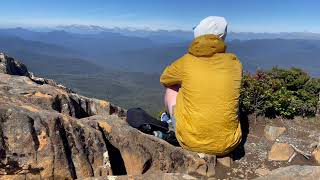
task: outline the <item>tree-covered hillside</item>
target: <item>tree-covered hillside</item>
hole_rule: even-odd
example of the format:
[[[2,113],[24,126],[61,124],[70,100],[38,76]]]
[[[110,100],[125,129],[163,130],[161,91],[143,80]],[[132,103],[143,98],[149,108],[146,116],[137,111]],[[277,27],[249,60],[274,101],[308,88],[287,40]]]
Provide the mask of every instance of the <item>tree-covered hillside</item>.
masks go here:
[[[163,88],[159,82],[159,76],[163,69],[172,62],[187,52],[189,42],[183,41],[174,44],[170,43],[155,43],[153,38],[148,40],[148,36],[134,37],[117,33],[81,34],[62,31],[44,32],[27,31],[23,29],[0,30],[0,50],[22,61],[37,75],[54,79],[66,85],[87,96],[107,99],[125,108],[136,107],[142,107],[152,114],[163,109],[162,99]],[[310,90],[305,89],[315,81],[305,73],[301,73],[301,76],[307,76],[305,84],[303,84],[302,89],[294,90],[287,86],[287,80],[283,76],[290,75],[293,79],[300,74],[292,69],[288,71],[284,70],[262,71],[255,73],[257,69],[270,69],[275,66],[283,68],[298,67],[309,73],[313,77],[320,77],[320,60],[320,40],[312,40],[308,39],[260,39],[243,41],[237,40],[227,42],[227,51],[234,53],[238,56],[244,66],[244,70],[253,73],[244,76],[244,88],[248,88],[242,96],[247,98],[244,103],[245,111],[252,113],[254,108],[256,113],[271,116],[282,116],[289,117],[293,115],[301,115],[308,116],[313,114],[316,96],[310,99]],[[261,99],[252,97],[261,94],[263,95],[263,104],[258,108],[253,106],[261,105],[254,102]],[[259,92],[255,84],[270,90],[265,92]],[[272,93],[271,97],[266,93]],[[288,95],[290,100],[285,99]]]

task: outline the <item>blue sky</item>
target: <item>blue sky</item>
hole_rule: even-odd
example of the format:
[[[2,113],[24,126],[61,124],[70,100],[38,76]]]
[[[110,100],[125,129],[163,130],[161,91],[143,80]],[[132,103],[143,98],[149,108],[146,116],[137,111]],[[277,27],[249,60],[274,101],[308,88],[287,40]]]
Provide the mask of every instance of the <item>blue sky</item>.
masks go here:
[[[207,16],[212,15],[225,16],[229,23],[229,30],[240,32],[300,32],[304,31],[320,33],[320,1],[316,0],[215,0],[116,0],[6,0],[1,2],[0,27],[9,27],[24,26],[28,27],[65,25],[72,24],[97,25],[110,27],[114,26],[143,28],[148,27],[154,29],[177,29],[190,30],[202,19]]]

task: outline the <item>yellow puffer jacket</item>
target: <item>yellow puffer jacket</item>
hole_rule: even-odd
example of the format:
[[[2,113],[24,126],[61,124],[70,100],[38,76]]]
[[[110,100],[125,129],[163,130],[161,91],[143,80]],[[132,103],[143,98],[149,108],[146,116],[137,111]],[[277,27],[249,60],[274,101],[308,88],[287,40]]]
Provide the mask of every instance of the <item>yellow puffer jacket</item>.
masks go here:
[[[224,42],[216,36],[212,35],[204,35],[194,39],[189,48],[189,52],[166,68],[161,76],[160,81],[163,85],[168,86],[179,84],[181,85],[177,98],[174,114],[176,121],[176,135],[180,145],[184,148],[192,151],[220,155],[224,155],[229,153],[240,143],[241,137],[241,132],[240,123],[238,118],[239,98],[242,74],[242,65],[235,55],[230,53],[225,53],[226,48]]]

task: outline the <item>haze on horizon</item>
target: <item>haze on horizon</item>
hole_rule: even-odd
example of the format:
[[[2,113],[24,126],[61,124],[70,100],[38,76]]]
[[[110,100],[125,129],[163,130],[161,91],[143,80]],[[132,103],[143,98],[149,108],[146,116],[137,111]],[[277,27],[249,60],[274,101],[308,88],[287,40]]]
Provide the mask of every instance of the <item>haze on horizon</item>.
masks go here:
[[[118,27],[123,28],[128,27],[140,29],[151,29],[155,30],[159,29],[170,30],[191,30],[202,19],[207,16],[212,15],[225,16],[229,23],[229,31],[238,32],[309,32],[320,33],[320,24],[318,20],[320,13],[318,9],[320,2],[316,0],[301,1],[297,0],[284,0],[280,1],[276,0],[263,1],[247,0],[242,1],[232,0],[225,1],[209,0],[204,0],[200,2],[188,0],[189,1],[167,0],[155,0],[151,1],[147,0],[132,1],[126,0],[94,0],[90,1],[82,0],[67,0],[69,1],[57,0],[53,1],[47,0],[31,0],[27,1],[12,0],[2,2],[2,11],[0,19],[0,28],[15,27],[51,27],[76,24],[85,25],[94,25],[106,27]]]

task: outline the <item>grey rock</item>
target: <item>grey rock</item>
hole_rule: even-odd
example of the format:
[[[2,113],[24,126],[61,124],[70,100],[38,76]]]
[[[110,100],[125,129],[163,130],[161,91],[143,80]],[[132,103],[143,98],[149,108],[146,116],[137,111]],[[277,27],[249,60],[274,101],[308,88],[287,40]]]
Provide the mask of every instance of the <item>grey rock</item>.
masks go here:
[[[14,58],[6,56],[4,53],[0,53],[0,73],[4,73],[12,75],[26,76],[30,75],[29,74],[27,67],[24,64],[14,60]]]
[[[139,180],[143,179],[152,180],[193,180],[200,179],[193,176],[187,175],[189,174],[173,173],[148,173],[150,174],[137,175],[117,176],[111,176],[95,178],[86,178],[85,180],[124,180]]]
[[[215,173],[216,156],[212,155],[206,155],[202,158],[198,157],[198,153],[187,151],[179,147],[172,146],[168,143],[153,136],[145,134],[129,126],[125,120],[120,120],[116,115],[106,116],[97,115],[81,119],[79,119],[93,128],[102,130],[112,146],[119,150],[118,156],[120,156],[124,163],[122,168],[125,168],[126,172],[131,175],[137,175],[147,173],[156,173],[160,172],[171,173],[185,173],[196,176],[205,177],[212,177]],[[114,158],[117,154],[113,154]]]
[[[266,125],[264,130],[265,136],[268,140],[273,141],[275,141],[277,137],[278,137],[286,131],[286,128],[284,127],[278,127],[274,126]]]
[[[291,166],[279,168],[270,172],[269,175],[263,177],[255,178],[255,180],[276,180],[274,179],[281,180],[319,180],[320,178],[320,166],[306,166],[294,165],[292,166]]]
[[[1,60],[0,64],[17,68],[22,71],[7,70],[0,72],[0,179],[70,179],[90,177],[107,177],[111,175],[128,175],[157,174],[162,175],[152,175],[148,177],[170,177],[164,173],[178,173],[187,174],[198,177],[212,177],[215,173],[215,156],[209,154],[200,159],[197,153],[187,151],[179,147],[175,147],[160,139],[142,133],[136,129],[130,127],[125,120],[126,110],[116,106],[109,102],[79,95],[58,84],[51,80],[37,79],[21,65],[15,66],[19,63],[4,55],[0,55]],[[174,179],[179,176],[169,176]],[[190,176],[181,175],[190,178]]]

